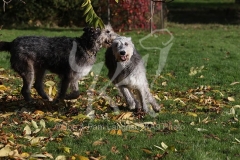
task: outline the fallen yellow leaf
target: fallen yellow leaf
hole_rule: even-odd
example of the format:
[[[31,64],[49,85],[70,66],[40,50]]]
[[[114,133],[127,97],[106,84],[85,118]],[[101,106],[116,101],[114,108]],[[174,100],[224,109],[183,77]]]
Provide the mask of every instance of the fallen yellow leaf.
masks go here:
[[[10,152],[9,153],[9,157],[16,159],[20,159],[21,157],[21,156],[16,148],[15,150],[14,150]]]
[[[52,159],[53,159],[53,158],[52,154],[48,153],[49,152],[44,152],[44,155],[49,158]]]
[[[54,85],[52,92],[52,96],[56,96],[57,92],[57,90],[55,86]]]
[[[163,83],[162,81],[162,86],[167,86],[167,82],[165,80]]]
[[[67,153],[70,153],[70,149],[72,148],[67,147],[63,147],[63,151]]]
[[[106,143],[106,140],[105,142],[102,138],[98,140],[93,143],[92,145],[95,146],[101,145]]]
[[[38,127],[37,123],[33,120],[31,120],[31,123],[36,130]]]
[[[13,112],[9,112],[11,113],[1,114],[0,113],[0,117],[5,118],[14,114],[16,113]]]
[[[234,97],[228,97],[228,101],[232,101],[231,102],[235,101]]]
[[[112,129],[114,130],[110,130],[109,132],[111,135],[115,135],[116,134],[116,130]]]
[[[235,110],[233,106],[230,110],[230,114],[235,115]]]
[[[8,89],[3,85],[0,85],[0,90],[4,91]]]
[[[188,112],[186,113],[190,116],[197,117],[197,114],[192,112]]]
[[[153,152],[148,149],[142,148],[144,149],[140,149],[143,151],[148,154],[153,154],[151,153]]]
[[[117,120],[121,120],[132,119],[132,112],[123,112],[125,113],[121,113],[117,118]]]
[[[122,130],[118,129],[120,130],[117,130],[116,134],[122,136]]]
[[[21,153],[20,157],[21,155],[21,157],[26,159],[27,158],[31,155],[30,154],[26,152],[22,152],[24,153]]]
[[[0,157],[7,157],[11,151],[11,150],[10,146],[6,146],[0,150]]]
[[[35,153],[37,154],[32,154],[31,157],[35,158],[44,159],[42,158],[46,158],[48,157],[40,153]]]
[[[41,124],[39,125],[43,128],[46,128],[46,125],[44,120],[42,118],[39,123]]]
[[[229,85],[232,85],[239,84],[240,82],[234,82]]]
[[[54,118],[49,116],[45,116],[45,117],[48,121],[59,122],[64,121],[62,119]]]
[[[89,158],[87,157],[81,156],[77,156],[77,160],[89,160]]]
[[[200,132],[207,131],[207,129],[201,128],[195,128],[196,130]]]
[[[34,112],[35,115],[43,116],[45,113],[44,112],[40,110],[37,110],[35,111]]]
[[[31,129],[27,124],[24,128],[23,133],[24,131],[24,135],[31,135]]]
[[[55,82],[53,81],[46,81],[45,84],[46,86],[50,87],[55,85]]]
[[[48,94],[51,96],[53,88],[51,85],[48,89]]]
[[[55,160],[67,160],[67,157],[63,155],[58,155],[60,156],[57,156]]]
[[[48,137],[35,137],[31,139],[30,142],[31,146],[38,146],[42,140],[43,140]]]
[[[94,72],[90,72],[90,74],[93,78],[94,76]]]

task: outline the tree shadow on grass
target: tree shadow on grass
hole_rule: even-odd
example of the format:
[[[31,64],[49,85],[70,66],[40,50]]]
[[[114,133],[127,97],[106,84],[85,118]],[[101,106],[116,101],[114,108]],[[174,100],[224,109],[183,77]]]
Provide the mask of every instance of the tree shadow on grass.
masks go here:
[[[67,105],[63,102],[55,103],[50,101],[46,101],[41,99],[34,99],[33,102],[27,102],[23,99],[16,99],[18,100],[4,101],[0,102],[0,112],[7,112],[24,111],[28,111],[32,112],[33,111],[40,110],[44,112],[54,112],[62,110],[62,111],[66,111],[67,109]]]
[[[240,5],[232,3],[188,3],[172,2],[174,3],[169,3],[167,7],[168,7],[169,12],[168,13],[168,21],[177,23],[192,24],[196,23],[205,24],[213,23],[220,24],[239,24],[240,22]]]

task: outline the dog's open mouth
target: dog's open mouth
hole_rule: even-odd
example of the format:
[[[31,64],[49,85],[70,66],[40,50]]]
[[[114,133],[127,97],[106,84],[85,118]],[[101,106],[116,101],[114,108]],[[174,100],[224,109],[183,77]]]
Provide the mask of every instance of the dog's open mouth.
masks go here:
[[[126,61],[127,60],[127,56],[125,55],[121,55],[120,57],[121,61]]]

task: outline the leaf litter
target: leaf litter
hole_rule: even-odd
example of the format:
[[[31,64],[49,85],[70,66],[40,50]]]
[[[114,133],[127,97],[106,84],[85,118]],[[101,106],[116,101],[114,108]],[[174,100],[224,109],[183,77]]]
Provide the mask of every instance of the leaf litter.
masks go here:
[[[45,158],[54,159],[53,155],[44,151],[41,153],[32,153],[22,152],[22,149],[28,146],[33,146],[41,148],[45,147],[47,143],[56,142],[61,143],[63,138],[66,136],[75,138],[79,138],[83,135],[88,133],[92,130],[88,126],[84,126],[83,123],[92,119],[105,120],[109,120],[118,127],[107,131],[110,136],[119,136],[124,137],[125,132],[136,134],[140,132],[151,132],[151,128],[159,124],[154,121],[149,121],[147,122],[141,121],[145,118],[146,114],[140,110],[135,112],[123,111],[116,115],[112,113],[108,100],[101,98],[95,99],[93,102],[94,111],[84,114],[86,109],[87,95],[81,95],[78,100],[70,101],[66,101],[60,104],[55,104],[41,100],[34,90],[33,95],[36,100],[35,104],[26,104],[20,96],[20,86],[17,90],[12,90],[4,84],[10,78],[4,78],[3,82],[0,86],[0,105],[5,104],[0,107],[0,136],[0,157],[8,157],[16,159]],[[173,106],[178,106],[178,111],[177,112],[186,114],[187,116],[196,117],[200,114],[208,112],[220,113],[223,106],[227,105],[227,102],[235,102],[235,98],[233,96],[229,96],[224,100],[225,96],[222,91],[214,89],[210,86],[203,85],[194,89],[190,89],[185,92],[178,91],[166,92],[158,92],[154,93],[154,98],[170,101]],[[72,158],[87,159],[95,158],[104,159],[105,157],[96,152],[88,152],[86,157],[81,155],[77,155],[71,152],[71,148],[63,145],[58,148],[68,155],[72,154]],[[163,153],[155,154],[155,158],[161,159],[167,155],[169,151],[174,151],[177,149],[172,146],[169,147],[162,142],[161,147],[154,145],[155,147],[160,149]],[[45,89],[53,98],[57,92],[54,81],[50,80],[45,82]],[[170,134],[178,131],[178,128],[173,128],[170,121],[168,126],[165,122],[163,129],[154,130],[158,133]],[[99,139],[92,143],[93,146],[104,145],[108,145],[109,143],[107,139]],[[190,75],[192,76],[203,71],[204,65],[199,68],[192,68]],[[22,128],[20,132],[10,134],[7,128],[10,126],[14,126],[19,129]],[[125,102],[120,97],[113,97],[119,106],[126,106]],[[212,138],[217,140],[221,140],[216,135],[210,134],[205,134],[205,138]],[[230,109],[230,114],[235,115],[235,109],[240,108],[239,105],[236,105]],[[120,153],[116,146],[111,146],[111,152],[115,154]],[[141,150],[148,154],[153,154],[151,149],[144,148]],[[54,131],[58,131],[60,132],[57,137],[52,137],[50,133]],[[212,121],[207,117],[200,122],[206,124]],[[53,122],[56,126],[49,128],[45,125],[49,122]],[[196,131],[201,132],[206,132],[208,129],[200,128],[195,128]],[[70,156],[60,155],[55,158],[58,159],[66,159]],[[28,142],[24,144],[19,143],[19,139],[26,139]],[[98,95],[95,90],[91,90],[91,94],[97,97]],[[223,99],[215,99],[213,95],[217,94]],[[168,86],[165,78],[161,86]],[[163,113],[167,111],[166,107],[162,105]],[[233,143],[239,144],[237,137]],[[81,83],[81,85],[88,85],[86,81],[85,83]],[[78,121],[76,125],[71,122]],[[189,107],[190,105],[194,105],[194,107]],[[50,135],[48,136],[40,136],[42,135]],[[180,123],[177,119],[176,122]],[[86,78],[87,80],[92,78]],[[234,83],[234,85],[239,83]],[[84,94],[89,94],[89,92]]]

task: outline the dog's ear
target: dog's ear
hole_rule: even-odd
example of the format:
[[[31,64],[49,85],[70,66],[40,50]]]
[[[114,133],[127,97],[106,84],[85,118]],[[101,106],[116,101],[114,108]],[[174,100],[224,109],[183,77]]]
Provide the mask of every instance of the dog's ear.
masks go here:
[[[84,32],[88,31],[89,27],[84,27],[83,30]]]
[[[131,37],[126,37],[126,39],[130,45],[132,45],[134,48],[134,43],[133,45]]]
[[[131,37],[127,37],[127,41],[131,41],[132,40]]]
[[[107,30],[113,30],[113,29],[110,23],[105,25],[104,24],[104,28]]]
[[[90,32],[94,32],[91,30],[93,29],[89,27],[85,27],[84,29],[83,27],[83,31],[89,33]]]
[[[95,31],[95,33],[101,33],[101,29],[100,28],[96,28]]]
[[[95,28],[93,27],[84,27],[83,30],[85,32],[92,32],[92,34],[95,30]]]

